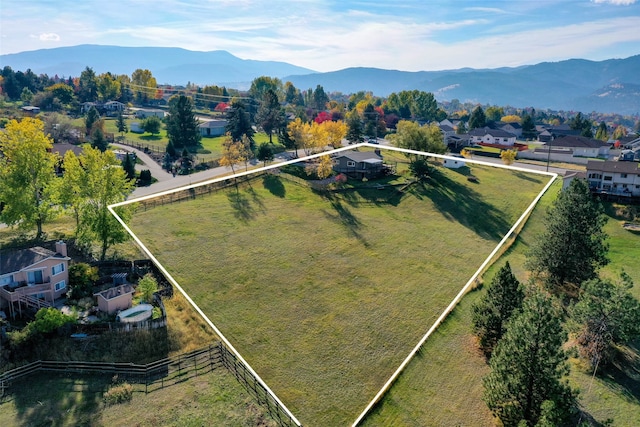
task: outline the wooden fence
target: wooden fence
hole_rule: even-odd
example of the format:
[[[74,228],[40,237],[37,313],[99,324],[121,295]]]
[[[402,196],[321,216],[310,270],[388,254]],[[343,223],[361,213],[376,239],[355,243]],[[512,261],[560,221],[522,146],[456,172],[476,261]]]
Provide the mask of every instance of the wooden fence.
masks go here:
[[[207,347],[171,358],[166,358],[144,365],[129,363],[117,363],[74,361],[37,361],[0,374],[0,397],[1,399],[14,383],[39,372],[57,372],[67,374],[95,374],[117,376],[119,381],[126,381],[134,386],[134,391],[147,393],[167,387],[210,372],[220,367],[226,368],[260,404],[264,406],[273,418],[281,427],[294,427],[298,426],[282,407],[271,395],[251,372],[221,341]]]
[[[223,364],[245,388],[246,390],[256,398],[259,404],[266,408],[274,420],[278,422],[280,426],[289,427],[295,427],[299,426],[273,397],[251,372],[241,360],[238,360],[236,356],[223,345],[220,348],[221,356],[221,360]]]
[[[240,185],[246,182],[254,179],[264,173],[264,172],[237,178],[231,178],[219,181],[201,185],[185,189],[174,191],[170,193],[136,202],[137,205],[143,207],[145,211],[151,208],[185,200],[194,199],[199,196],[202,196],[224,188],[229,188],[236,185]]]

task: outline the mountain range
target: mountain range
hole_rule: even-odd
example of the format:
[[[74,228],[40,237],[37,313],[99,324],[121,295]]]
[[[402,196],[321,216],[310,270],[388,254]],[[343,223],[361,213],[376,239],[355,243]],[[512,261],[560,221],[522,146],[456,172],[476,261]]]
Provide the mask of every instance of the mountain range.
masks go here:
[[[81,45],[0,55],[0,66],[10,66],[16,71],[30,68],[34,73],[64,76],[78,76],[87,65],[97,73],[109,71],[115,74],[131,74],[136,68],[149,69],[159,83],[179,85],[189,82],[201,85],[214,84],[246,90],[254,78],[265,75],[291,82],[300,89],[314,88],[319,84],[328,92],[353,93],[359,91],[370,91],[379,96],[386,96],[393,92],[417,89],[434,93],[438,101],[456,100],[503,106],[546,108],[554,110],[612,112],[622,114],[640,114],[640,54],[628,58],[597,61],[575,59],[509,68],[481,69],[464,68],[455,70],[411,72],[373,68],[352,68],[322,73],[282,62],[243,60],[225,51],[199,52],[176,48],[103,46],[99,45]]]

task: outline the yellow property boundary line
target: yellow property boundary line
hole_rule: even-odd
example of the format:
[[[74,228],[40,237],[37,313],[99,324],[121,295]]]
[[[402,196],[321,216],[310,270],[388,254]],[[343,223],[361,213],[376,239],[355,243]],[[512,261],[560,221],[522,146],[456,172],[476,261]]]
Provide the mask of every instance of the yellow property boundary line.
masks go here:
[[[296,159],[272,164],[268,166],[237,173],[234,175],[211,179],[177,188],[110,205],[108,209],[116,219],[125,229],[144,253],[149,257],[171,283],[175,287],[179,290],[196,311],[244,365],[298,426],[302,425],[297,419],[246,361],[216,326],[197,305],[157,259],[115,211],[117,207],[151,199],[213,183],[266,171],[283,166],[355,149],[362,147],[376,148],[410,154],[428,156],[437,158],[461,161],[468,163],[549,176],[550,180],[485,260],[435,322],[387,381],[354,422],[353,427],[361,423],[368,413],[389,389],[397,378],[430,336],[451,312],[467,292],[508,239],[526,219],[530,213],[557,177],[556,173],[533,170],[519,167],[496,164],[488,162],[411,150],[388,146],[383,146],[366,143],[360,143]]]

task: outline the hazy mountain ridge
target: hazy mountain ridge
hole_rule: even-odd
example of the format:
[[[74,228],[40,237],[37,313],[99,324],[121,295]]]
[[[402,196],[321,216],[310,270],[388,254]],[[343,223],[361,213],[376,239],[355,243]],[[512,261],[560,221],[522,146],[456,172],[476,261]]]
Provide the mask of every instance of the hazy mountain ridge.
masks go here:
[[[370,91],[379,96],[386,96],[393,92],[416,89],[433,92],[439,101],[455,99],[486,104],[505,105],[563,110],[614,112],[622,114],[640,114],[640,54],[628,58],[599,61],[576,59],[509,68],[483,69],[465,68],[454,70],[412,72],[361,67],[321,73],[283,62],[243,60],[225,51],[198,52],[177,48],[80,45],[80,46],[45,49],[0,56],[0,66],[10,65],[16,71],[30,68],[35,74],[45,73],[51,76],[78,76],[87,65],[97,73],[109,71],[115,74],[130,74],[137,68],[150,69],[159,84],[183,85],[190,82],[202,85],[215,84],[242,89],[247,89],[254,78],[265,75],[288,80],[301,90],[316,87],[319,83],[328,92],[336,91],[347,93]]]
[[[24,71],[29,68],[36,74],[46,73],[51,76],[78,76],[88,65],[97,73],[110,72],[114,74],[124,74],[131,75],[135,69],[149,69],[160,84],[185,84],[189,82],[205,85],[220,82],[250,82],[257,76],[266,75],[281,77],[292,74],[306,74],[314,71],[283,62],[269,61],[243,60],[225,51],[220,50],[206,52],[192,51],[180,48],[148,47],[128,47],[93,45],[79,45],[79,46],[44,49],[13,54],[0,55],[0,66],[10,65],[12,69]]]

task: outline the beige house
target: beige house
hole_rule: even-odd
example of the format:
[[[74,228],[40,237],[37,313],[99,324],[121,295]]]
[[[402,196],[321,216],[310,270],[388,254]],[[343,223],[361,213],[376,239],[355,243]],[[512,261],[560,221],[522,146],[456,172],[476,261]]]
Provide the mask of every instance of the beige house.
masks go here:
[[[68,264],[70,259],[67,255],[67,248],[64,242],[60,241],[55,243],[55,252],[41,247],[36,247],[25,249],[4,252],[0,254],[0,308],[8,307],[11,315],[15,317],[15,310],[21,311],[23,307],[33,307],[37,308],[51,306],[53,302],[67,292],[68,276]]]

